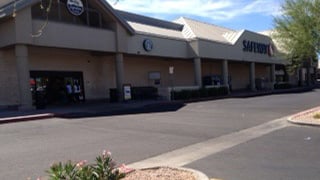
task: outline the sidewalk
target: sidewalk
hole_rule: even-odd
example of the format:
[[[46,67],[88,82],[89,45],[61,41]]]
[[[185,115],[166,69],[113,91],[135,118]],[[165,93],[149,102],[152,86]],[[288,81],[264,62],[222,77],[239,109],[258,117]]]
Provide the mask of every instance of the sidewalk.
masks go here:
[[[183,107],[185,103],[201,101],[218,99],[229,98],[243,98],[275,94],[292,93],[298,93],[303,92],[310,91],[314,88],[307,87],[309,88],[296,88],[285,90],[261,91],[251,92],[243,91],[239,91],[233,92],[227,96],[217,97],[206,99],[195,100],[189,101],[175,101],[157,100],[137,101],[133,101],[121,103],[110,103],[106,101],[90,101],[83,103],[60,106],[49,106],[45,109],[39,110],[20,111],[16,110],[0,110],[0,124],[17,122],[44,119],[56,117],[63,118],[80,118],[91,117],[104,116],[119,115],[130,114],[147,113],[160,112],[175,111]]]

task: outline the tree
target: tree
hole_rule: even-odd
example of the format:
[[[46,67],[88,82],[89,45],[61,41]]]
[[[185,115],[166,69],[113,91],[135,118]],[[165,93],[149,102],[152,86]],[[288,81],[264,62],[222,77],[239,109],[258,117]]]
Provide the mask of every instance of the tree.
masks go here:
[[[296,70],[301,67],[310,67],[311,62],[317,60],[317,55],[320,49],[320,0],[286,0],[282,6],[283,15],[274,19],[275,25],[275,33],[272,35],[279,44],[281,50],[282,48],[287,57],[290,62],[291,69]]]

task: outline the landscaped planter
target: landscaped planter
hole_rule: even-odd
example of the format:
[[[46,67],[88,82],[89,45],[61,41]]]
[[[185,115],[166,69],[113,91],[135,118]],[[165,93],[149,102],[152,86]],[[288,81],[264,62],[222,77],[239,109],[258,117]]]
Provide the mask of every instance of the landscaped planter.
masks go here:
[[[137,170],[135,170],[127,174],[125,178],[122,180],[135,180],[139,179],[158,180],[209,180],[209,179],[206,175],[201,172],[191,169],[186,168],[168,167],[154,167],[152,168],[148,168]]]

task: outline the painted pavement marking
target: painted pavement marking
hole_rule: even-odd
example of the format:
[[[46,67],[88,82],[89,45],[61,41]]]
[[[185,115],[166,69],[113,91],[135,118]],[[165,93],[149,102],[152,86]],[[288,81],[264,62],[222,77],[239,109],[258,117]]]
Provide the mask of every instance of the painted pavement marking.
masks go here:
[[[257,138],[270,133],[284,128],[291,125],[287,122],[287,117],[285,118],[277,119],[254,127],[246,129],[236,132],[222,136],[188,146],[150,158],[128,165],[129,167],[134,168],[144,168],[162,166],[169,166],[180,167],[214,154],[225,150]]]

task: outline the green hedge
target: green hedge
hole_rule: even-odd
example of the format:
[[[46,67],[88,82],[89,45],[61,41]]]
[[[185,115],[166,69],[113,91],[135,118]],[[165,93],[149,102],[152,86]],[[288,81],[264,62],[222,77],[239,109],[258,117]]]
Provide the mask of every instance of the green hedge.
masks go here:
[[[145,86],[141,87],[131,87],[132,99],[135,100],[139,100],[156,99],[158,96],[158,89],[154,87],[148,86]]]
[[[274,85],[274,89],[288,89],[292,88],[292,85],[288,83],[279,83],[281,84],[276,84]]]
[[[219,96],[227,95],[228,93],[228,88],[226,87],[221,87],[217,88],[203,88],[195,90],[188,90],[174,91],[172,92],[172,96],[174,100],[188,100],[195,99],[212,97]]]

